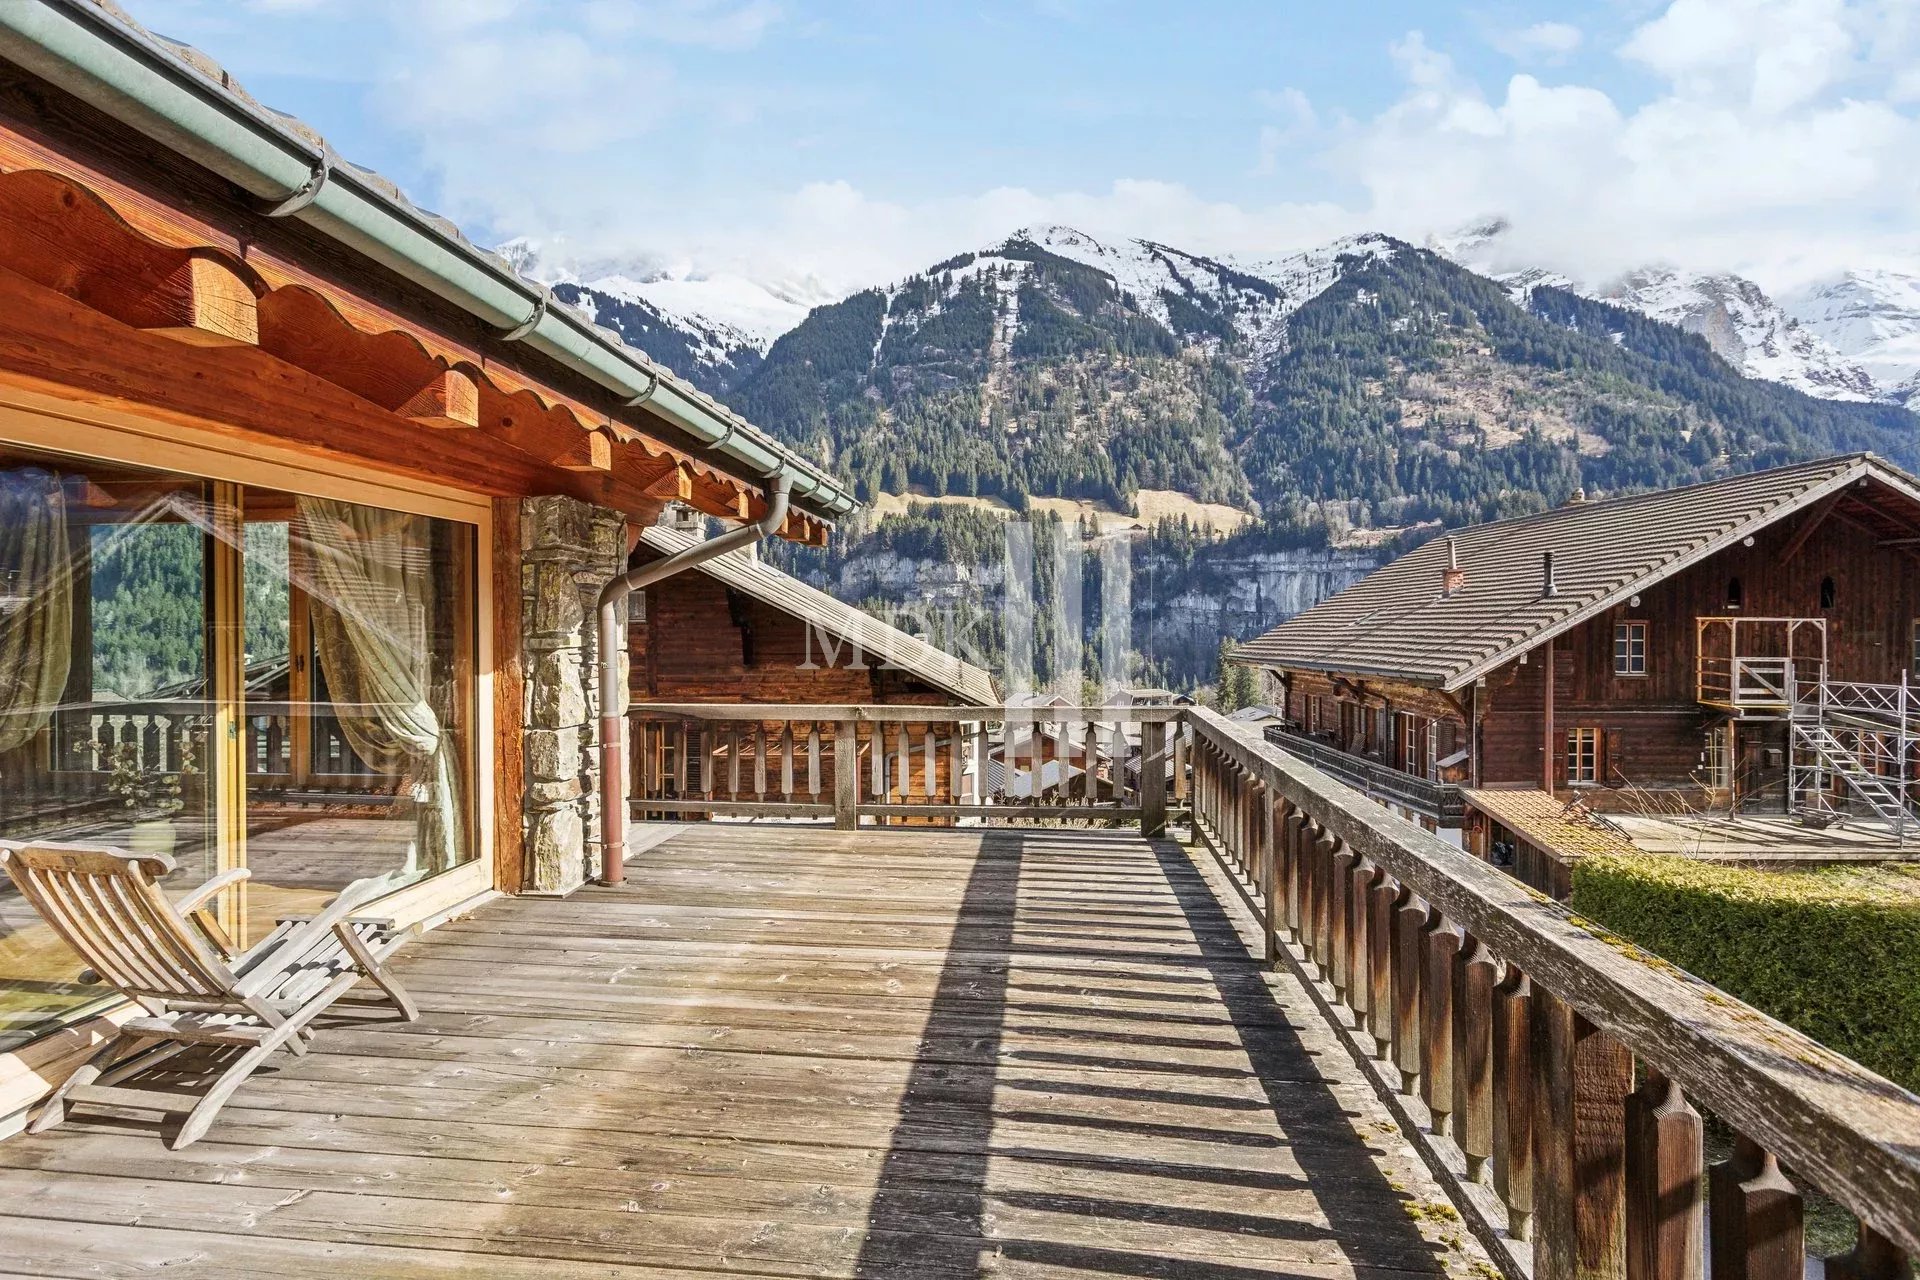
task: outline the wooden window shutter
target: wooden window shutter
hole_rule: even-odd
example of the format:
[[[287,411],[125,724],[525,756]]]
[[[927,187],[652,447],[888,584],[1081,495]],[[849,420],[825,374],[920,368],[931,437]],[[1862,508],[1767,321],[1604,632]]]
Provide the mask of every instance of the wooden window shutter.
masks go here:
[[[1614,763],[1619,758],[1621,731],[1616,728],[1607,728],[1602,735],[1602,746],[1597,763],[1598,781],[1608,786],[1617,787],[1624,785],[1624,781],[1614,772]]]

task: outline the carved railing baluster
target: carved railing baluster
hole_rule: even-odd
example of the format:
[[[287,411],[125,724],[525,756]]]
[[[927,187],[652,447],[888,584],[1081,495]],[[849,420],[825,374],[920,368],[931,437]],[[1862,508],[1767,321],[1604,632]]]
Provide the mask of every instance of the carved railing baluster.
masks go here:
[[[1284,802],[1268,798],[1262,805],[1263,837],[1267,852],[1260,887],[1264,907],[1263,930],[1264,958],[1270,968],[1280,968],[1285,909],[1283,894],[1283,855],[1281,846],[1284,838],[1286,806]]]
[[[1889,1239],[1869,1226],[1862,1224],[1855,1244],[1848,1253],[1829,1258],[1825,1262],[1827,1280],[1914,1280],[1915,1267]]]
[[[1493,1167],[1495,1192],[1507,1208],[1510,1234],[1525,1242],[1532,1236],[1533,1194],[1532,988],[1528,977],[1510,965],[1493,993]]]
[[[1333,858],[1339,842],[1324,824],[1316,823],[1315,837],[1312,846],[1312,877],[1313,933],[1311,954],[1319,976],[1324,980],[1330,979],[1332,946],[1332,904],[1331,879]]]
[[[1329,978],[1336,995],[1336,1002],[1346,1002],[1351,987],[1350,960],[1353,933],[1350,896],[1355,855],[1344,841],[1336,840],[1331,851],[1328,868],[1328,914],[1330,925],[1327,950]]]
[[[1367,1028],[1375,1043],[1375,1058],[1386,1061],[1391,1048],[1393,1020],[1393,937],[1395,916],[1403,886],[1383,873],[1370,890],[1368,935],[1369,1011]]]
[[[1598,1031],[1562,999],[1536,986],[1533,996],[1533,1031],[1535,1280],[1613,1280],[1625,1274],[1625,1101],[1633,1086],[1633,1058],[1618,1042]]]
[[[818,722],[809,722],[807,726],[808,786],[810,802],[816,803],[820,802],[822,787],[822,759],[820,726]]]
[[[1452,1043],[1453,1099],[1453,1135],[1464,1157],[1469,1181],[1480,1181],[1494,1149],[1493,1116],[1493,1079],[1494,995],[1499,969],[1489,949],[1473,935],[1465,934],[1454,968]]]
[[[1290,940],[1304,946],[1305,938],[1304,914],[1305,910],[1305,850],[1308,837],[1309,821],[1303,809],[1290,803],[1287,811],[1283,840],[1283,894],[1285,901],[1284,919]]]
[[[1431,1131],[1438,1135],[1447,1134],[1454,1103],[1454,1037],[1453,1032],[1456,965],[1461,943],[1459,930],[1436,909],[1432,911],[1422,933],[1421,1022],[1421,1097],[1431,1116]]]
[[[1349,973],[1348,1004],[1353,1016],[1353,1026],[1357,1029],[1366,1029],[1373,994],[1372,936],[1374,888],[1384,880],[1384,872],[1376,865],[1364,859],[1355,861],[1350,877],[1350,903],[1353,925],[1349,943]]]
[[[1703,1268],[1703,1131],[1701,1115],[1688,1104],[1678,1085],[1656,1071],[1648,1070],[1641,1086],[1626,1100],[1626,1273],[1629,1280],[1701,1280]]]
[[[1411,1094],[1415,1092],[1422,1063],[1421,1054],[1419,990],[1423,966],[1423,938],[1430,908],[1404,885],[1394,906],[1391,936],[1391,1036],[1394,1066],[1399,1070],[1401,1092]]]
[[[1803,1199],[1781,1171],[1774,1156],[1744,1136],[1736,1135],[1732,1155],[1710,1169],[1710,1263],[1713,1280],[1801,1280],[1805,1267]]]

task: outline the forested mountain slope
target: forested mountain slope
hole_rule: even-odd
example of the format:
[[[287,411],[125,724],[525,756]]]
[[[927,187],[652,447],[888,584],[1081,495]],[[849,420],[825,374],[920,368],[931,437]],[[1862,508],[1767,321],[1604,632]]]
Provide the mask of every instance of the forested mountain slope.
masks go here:
[[[1843,403],[1744,376],[1699,335],[1541,281],[1517,291],[1428,250],[1369,235],[1277,261],[1232,265],[1141,240],[1108,246],[1067,228],[1042,227],[815,310],[724,391],[741,412],[851,479],[862,494],[975,495],[1028,511],[1032,499],[1076,499],[1126,513],[1142,490],[1170,490],[1258,513],[1260,521],[1223,542],[1171,528],[1131,545],[1137,670],[1152,681],[1185,684],[1203,677],[1221,631],[1250,635],[1353,579],[1380,555],[1442,527],[1558,505],[1579,488],[1594,496],[1683,483],[1838,451],[1871,449],[1908,468],[1920,463],[1920,418],[1889,403]],[[917,512],[898,537],[874,519],[850,523],[830,556],[795,553],[790,568],[872,606],[938,604],[958,610],[939,630],[988,621],[974,659],[994,662],[1001,554],[982,549],[982,521],[949,510]],[[1169,598],[1180,600],[1181,626],[1155,615]],[[1082,617],[1101,615],[1091,577]]]

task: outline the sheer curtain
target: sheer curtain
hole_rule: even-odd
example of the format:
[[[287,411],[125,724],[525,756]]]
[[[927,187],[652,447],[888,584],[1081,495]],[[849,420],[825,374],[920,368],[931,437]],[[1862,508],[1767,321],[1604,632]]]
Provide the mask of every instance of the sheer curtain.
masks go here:
[[[37,468],[0,470],[0,752],[12,751],[29,741],[47,725],[67,683],[71,656],[73,608],[73,579],[63,483],[59,476]]]
[[[311,611],[316,647],[341,729],[356,752],[371,768],[404,776],[410,784],[417,824],[402,879],[446,870],[461,860],[463,834],[457,770],[444,707],[437,707],[434,674],[434,584],[427,519],[329,499],[299,497],[293,531],[311,577]]]

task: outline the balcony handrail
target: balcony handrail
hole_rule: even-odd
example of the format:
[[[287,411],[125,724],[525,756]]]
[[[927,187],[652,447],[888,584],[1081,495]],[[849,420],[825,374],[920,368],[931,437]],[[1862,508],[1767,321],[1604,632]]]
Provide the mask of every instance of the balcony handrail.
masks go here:
[[[1920,1252],[1920,1098],[1786,1025],[1679,971],[1261,739],[1255,733],[1204,708],[1185,710],[1196,737],[1193,786],[1195,820],[1212,845],[1224,850],[1257,887],[1252,900],[1268,931],[1270,950],[1291,929],[1324,964],[1337,992],[1355,928],[1373,937],[1350,892],[1361,876],[1339,874],[1377,868],[1383,884],[1404,886],[1393,910],[1418,909],[1421,939],[1458,929],[1460,962],[1479,947],[1706,1106],[1744,1136],[1842,1203],[1872,1231],[1911,1257]],[[1401,1053],[1401,1036],[1376,1024],[1375,1036]],[[1347,915],[1328,905],[1345,901]]]
[[[1038,720],[1083,724],[1093,722],[1170,723],[1179,719],[1185,707],[1168,705],[1131,704],[1095,707],[1034,705],[959,706],[898,704],[660,703],[634,703],[627,708],[629,718],[734,721],[792,721],[824,723],[847,720],[857,724],[890,723],[996,723]]]
[[[1287,750],[1294,750],[1331,773],[1361,780],[1365,787],[1427,810],[1427,816],[1438,818],[1458,818],[1464,807],[1463,788],[1459,785],[1411,774],[1386,762],[1343,750],[1335,745],[1317,740],[1307,733],[1282,725],[1269,725],[1263,730],[1266,740]]]
[[[926,705],[640,703],[628,708],[632,769],[631,812],[638,814],[832,818],[841,828],[853,829],[862,819],[1135,821],[1156,834],[1166,825],[1171,780],[1184,776],[1183,744],[1169,742],[1169,725],[1180,718],[1180,706]]]

